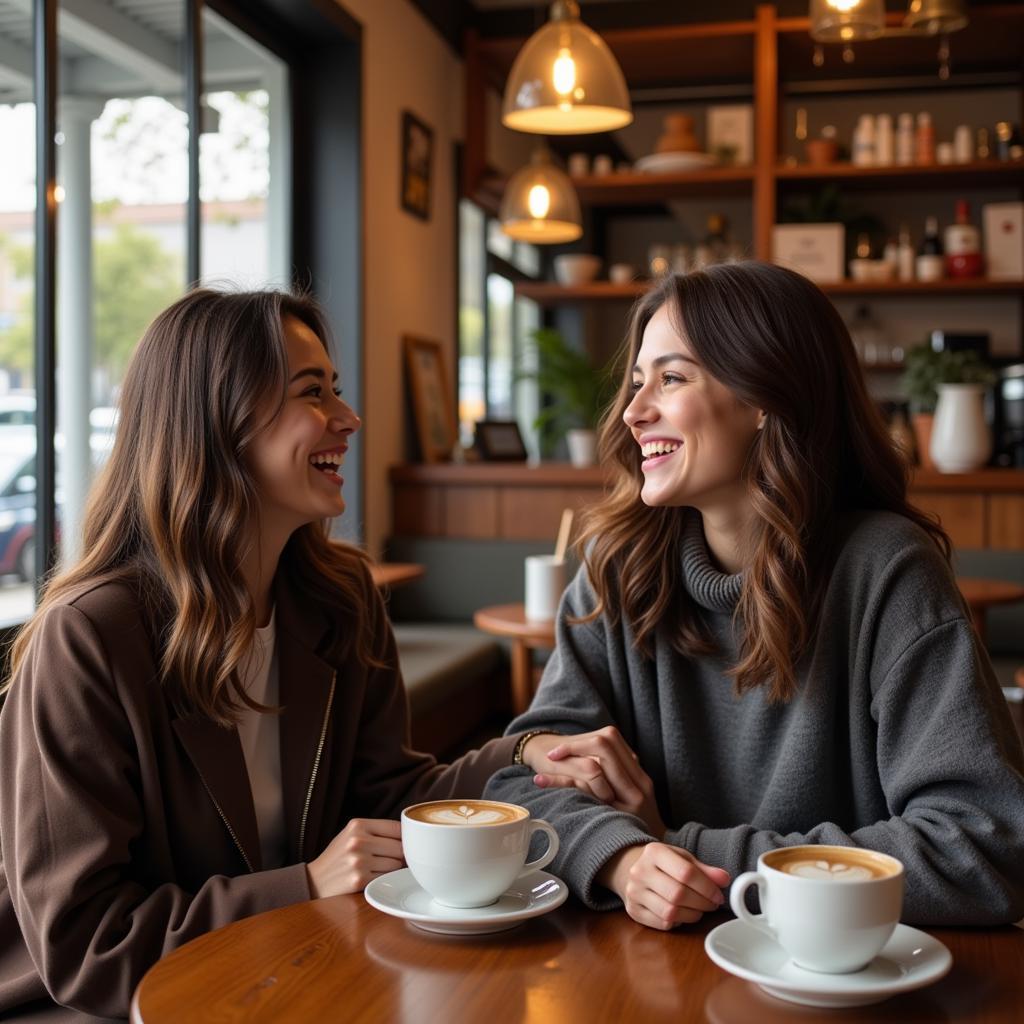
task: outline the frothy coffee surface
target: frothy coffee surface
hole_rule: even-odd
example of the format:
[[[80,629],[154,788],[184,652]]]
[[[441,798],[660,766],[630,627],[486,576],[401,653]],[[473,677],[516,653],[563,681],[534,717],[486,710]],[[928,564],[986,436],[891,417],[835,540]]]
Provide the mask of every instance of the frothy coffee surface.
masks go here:
[[[898,873],[898,867],[892,862],[881,856],[868,851],[842,848],[814,848],[802,847],[777,851],[765,859],[766,865],[781,872],[802,878],[843,883],[862,882],[889,877]]]
[[[474,826],[502,824],[524,819],[529,813],[523,808],[495,802],[483,801],[438,801],[418,806],[406,812],[409,818],[426,823],[462,826]]]

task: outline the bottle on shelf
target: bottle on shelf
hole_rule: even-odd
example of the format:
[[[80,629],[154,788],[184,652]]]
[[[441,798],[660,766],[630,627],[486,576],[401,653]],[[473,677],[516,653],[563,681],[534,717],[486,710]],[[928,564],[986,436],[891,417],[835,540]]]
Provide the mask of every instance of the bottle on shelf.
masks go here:
[[[874,163],[879,166],[890,166],[894,163],[895,151],[895,140],[892,115],[885,113],[877,115],[875,127],[875,144]]]
[[[980,235],[978,230],[970,221],[969,203],[962,198],[956,202],[956,221],[947,227],[944,233],[945,267],[947,276],[954,278],[971,278],[980,277],[983,272],[983,261],[980,248]]]
[[[728,260],[732,251],[732,247],[727,236],[726,218],[722,215],[717,213],[711,213],[707,221],[707,230],[703,243],[704,247],[708,250],[708,263],[722,263]]]
[[[945,271],[945,264],[942,243],[938,233],[938,222],[936,216],[927,216],[925,224],[925,231],[915,263],[916,277],[922,281],[937,281],[943,278]]]
[[[873,166],[876,162],[876,123],[873,115],[865,113],[860,115],[853,135],[852,148],[852,161],[855,166]]]
[[[915,156],[914,163],[918,165],[927,165],[934,164],[936,159],[935,146],[935,132],[930,113],[924,111],[917,114],[917,123],[915,135]]]
[[[908,166],[914,164],[915,146],[914,118],[911,113],[906,112],[898,115],[896,139],[896,164],[903,166]]]
[[[874,365],[887,359],[888,352],[880,326],[867,304],[861,304],[856,309],[853,319],[849,325],[850,336],[859,359],[864,365]]]
[[[860,233],[857,238],[855,253],[857,259],[871,259],[872,255],[870,237],[868,233]]]
[[[906,224],[900,224],[897,247],[897,276],[900,281],[914,281],[914,261],[915,255],[913,246],[911,241],[909,229]]]

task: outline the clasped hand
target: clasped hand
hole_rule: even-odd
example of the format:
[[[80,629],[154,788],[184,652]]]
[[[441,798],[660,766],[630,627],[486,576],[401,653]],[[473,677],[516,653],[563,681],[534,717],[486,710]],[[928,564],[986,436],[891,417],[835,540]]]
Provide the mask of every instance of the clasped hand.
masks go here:
[[[615,726],[608,726],[598,730],[571,736],[541,734],[528,741],[523,750],[523,762],[536,772],[534,781],[540,787],[556,787],[575,788],[620,811],[637,816],[644,822],[650,835],[661,838],[666,830],[656,803],[652,781],[640,765],[635,754]]]

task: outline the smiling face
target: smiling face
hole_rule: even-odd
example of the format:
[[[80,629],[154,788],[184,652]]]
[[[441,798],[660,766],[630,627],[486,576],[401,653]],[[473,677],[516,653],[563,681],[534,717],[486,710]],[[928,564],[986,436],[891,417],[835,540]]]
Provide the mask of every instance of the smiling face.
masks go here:
[[[314,332],[303,322],[293,317],[285,317],[283,324],[287,355],[287,387],[285,401],[271,422],[259,434],[250,447],[247,460],[261,499],[261,522],[263,529],[288,534],[306,523],[340,515],[344,510],[341,470],[349,438],[360,426],[359,416],[336,394],[336,375],[326,349]]]
[[[748,504],[742,471],[762,418],[760,411],[744,403],[705,369],[670,320],[668,306],[662,305],[647,324],[632,375],[633,395],[622,416],[642,451],[644,481],[640,498],[649,506],[694,506],[706,515],[722,511],[734,515]]]

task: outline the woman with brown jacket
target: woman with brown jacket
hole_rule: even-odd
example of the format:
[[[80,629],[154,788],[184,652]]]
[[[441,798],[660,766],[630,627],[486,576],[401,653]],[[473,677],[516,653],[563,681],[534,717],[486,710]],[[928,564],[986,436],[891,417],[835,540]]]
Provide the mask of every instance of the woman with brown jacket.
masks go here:
[[[359,419],[336,390],[323,316],[311,301],[273,292],[227,294],[200,289],[159,315],[142,340],[125,377],[117,442],[87,507],[82,559],[48,583],[44,600],[13,646],[11,674],[0,726],[0,1014],[57,1003],[93,1014],[124,1016],[139,978],[159,957],[204,932],[255,913],[307,899],[360,891],[372,877],[403,866],[398,815],[404,805],[433,798],[478,796],[492,772],[518,758],[537,772],[557,767],[545,757],[557,737],[509,735],[445,767],[409,748],[407,710],[391,629],[360,550],[329,541],[325,524],[344,510],[340,469]],[[571,765],[558,761],[558,782],[580,786],[625,808],[640,795],[629,782],[630,755],[619,739],[605,732]]]

